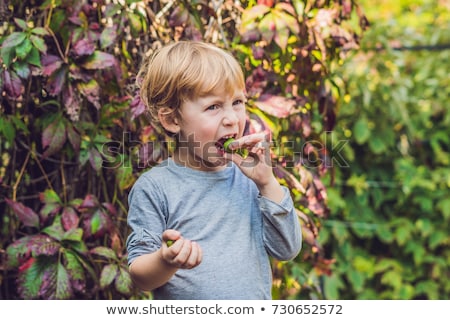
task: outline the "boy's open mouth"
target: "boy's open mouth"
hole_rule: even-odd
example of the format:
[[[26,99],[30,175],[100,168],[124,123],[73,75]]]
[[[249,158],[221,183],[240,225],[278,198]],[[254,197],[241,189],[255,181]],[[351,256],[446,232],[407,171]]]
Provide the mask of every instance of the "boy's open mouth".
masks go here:
[[[236,135],[226,135],[218,140],[215,144],[216,148],[223,153],[225,152],[224,148],[224,144],[228,139],[232,138],[236,138]]]

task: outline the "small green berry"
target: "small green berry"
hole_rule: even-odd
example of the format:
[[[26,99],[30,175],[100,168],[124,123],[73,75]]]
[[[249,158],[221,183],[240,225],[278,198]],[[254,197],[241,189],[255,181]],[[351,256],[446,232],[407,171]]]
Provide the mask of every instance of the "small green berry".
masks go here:
[[[229,147],[232,142],[236,140],[234,138],[230,138],[226,140],[223,145],[224,150],[229,153],[235,152],[240,155],[244,158],[245,158],[248,156],[249,152],[247,149],[241,149],[231,150]]]
[[[169,248],[174,242],[173,240],[167,240],[166,243]]]

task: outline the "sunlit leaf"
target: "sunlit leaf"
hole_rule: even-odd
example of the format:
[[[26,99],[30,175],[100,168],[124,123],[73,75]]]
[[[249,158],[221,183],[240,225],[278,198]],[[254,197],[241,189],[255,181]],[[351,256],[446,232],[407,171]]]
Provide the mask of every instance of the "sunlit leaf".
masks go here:
[[[87,58],[87,59],[82,65],[84,68],[89,69],[95,70],[96,69],[103,69],[114,66],[116,62],[116,60],[114,56],[108,53],[103,52],[99,51],[95,51],[92,55]]]
[[[41,53],[45,54],[47,51],[47,46],[43,39],[40,37],[33,35],[32,36],[31,34],[30,39],[36,49],[37,48]]]
[[[2,44],[2,48],[11,48],[16,47],[22,43],[27,37],[27,34],[23,32],[14,32],[7,36],[6,38],[3,42]]]
[[[33,46],[32,42],[27,38],[25,38],[20,44],[15,47],[15,51],[18,58],[20,59],[24,59],[28,54],[31,50]]]
[[[115,286],[118,291],[124,294],[126,294],[130,293],[132,285],[132,281],[130,275],[124,268],[120,267],[119,269],[119,273],[115,281]]]
[[[257,107],[267,113],[267,114],[275,116],[279,118],[284,118],[296,112],[297,112],[295,108],[296,103],[294,100],[283,97],[284,96],[279,96],[267,94],[262,94],[259,98],[255,103]]]
[[[100,286],[101,288],[105,288],[112,284],[113,282],[116,278],[118,274],[118,269],[117,265],[111,264],[109,264],[104,266],[100,275]]]
[[[95,254],[103,257],[109,259],[113,259],[113,260],[117,259],[117,255],[111,248],[98,246],[89,251],[93,254]]]
[[[103,30],[100,36],[100,40],[101,48],[104,49],[110,46],[116,42],[117,40],[117,32],[115,27],[110,27],[103,29]]]

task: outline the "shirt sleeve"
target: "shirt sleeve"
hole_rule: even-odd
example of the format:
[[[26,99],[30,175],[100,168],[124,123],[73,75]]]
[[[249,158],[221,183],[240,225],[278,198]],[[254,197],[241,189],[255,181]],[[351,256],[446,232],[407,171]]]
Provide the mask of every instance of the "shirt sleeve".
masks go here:
[[[300,252],[302,244],[302,235],[299,220],[294,207],[293,202],[288,189],[283,185],[284,196],[281,202],[277,203],[263,196],[259,196],[259,204],[263,217],[263,238],[265,246],[269,254],[273,257],[280,260],[290,260],[296,257]]]
[[[128,197],[129,207],[127,221],[131,231],[127,239],[126,243],[128,254],[128,264],[130,265],[134,259],[141,255],[151,253],[157,250],[161,247],[161,236],[166,227],[166,219],[164,213],[165,206],[158,188],[149,177],[141,176],[135,183]]]

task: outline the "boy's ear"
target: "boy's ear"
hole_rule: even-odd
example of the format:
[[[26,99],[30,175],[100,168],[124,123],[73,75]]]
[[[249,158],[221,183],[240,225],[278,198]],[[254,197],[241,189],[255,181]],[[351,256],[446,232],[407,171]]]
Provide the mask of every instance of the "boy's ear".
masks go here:
[[[177,119],[175,110],[172,109],[167,107],[164,107],[158,110],[158,117],[161,124],[164,129],[169,132],[175,134],[179,132],[180,128],[178,123],[178,119]]]

